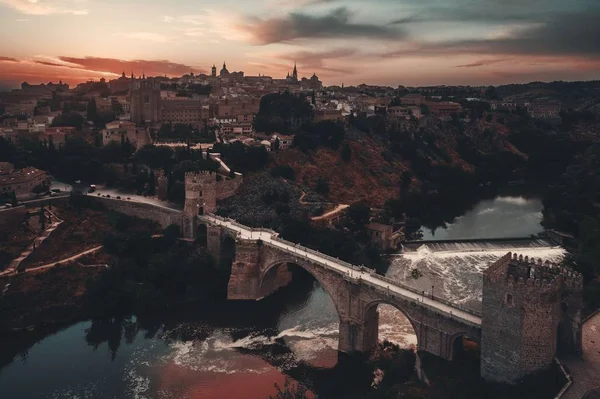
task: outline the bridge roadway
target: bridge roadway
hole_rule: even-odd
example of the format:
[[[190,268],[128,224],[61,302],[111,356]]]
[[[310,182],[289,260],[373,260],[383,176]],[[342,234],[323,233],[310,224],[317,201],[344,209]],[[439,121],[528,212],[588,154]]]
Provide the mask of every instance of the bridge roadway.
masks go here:
[[[440,313],[448,315],[465,323],[478,327],[482,324],[481,316],[472,311],[468,311],[441,299],[428,296],[408,287],[379,275],[368,269],[355,266],[302,246],[285,241],[277,237],[277,233],[267,229],[253,229],[238,223],[232,220],[213,215],[202,215],[199,219],[230,230],[238,234],[241,239],[259,240],[268,245],[309,260],[336,271],[341,274],[365,284],[373,286],[385,292],[389,292],[433,309]]]

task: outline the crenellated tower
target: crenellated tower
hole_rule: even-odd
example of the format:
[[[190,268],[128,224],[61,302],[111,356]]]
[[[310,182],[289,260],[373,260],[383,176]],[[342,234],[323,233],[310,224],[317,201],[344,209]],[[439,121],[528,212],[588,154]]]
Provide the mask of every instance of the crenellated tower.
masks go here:
[[[216,173],[205,171],[189,172],[185,174],[185,193],[184,216],[184,237],[189,238],[195,238],[197,226],[197,216],[215,212],[217,208],[217,188]]]
[[[582,276],[569,268],[520,255],[508,253],[489,267],[483,274],[483,308],[481,354],[481,374],[484,379],[507,383],[515,383],[524,376],[548,368],[557,354],[557,345],[559,341],[568,343],[570,350],[576,352],[581,350],[581,323],[580,316],[581,302]]]

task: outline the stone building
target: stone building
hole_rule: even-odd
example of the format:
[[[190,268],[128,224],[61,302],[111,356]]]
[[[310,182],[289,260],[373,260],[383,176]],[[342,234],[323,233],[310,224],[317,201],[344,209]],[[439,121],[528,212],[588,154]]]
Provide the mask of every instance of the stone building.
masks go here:
[[[207,107],[203,107],[202,100],[186,99],[175,99],[169,100],[161,101],[160,109],[161,113],[161,120],[163,123],[168,122],[175,124],[182,124],[199,125],[204,121],[209,120],[209,110]]]
[[[405,236],[401,229],[394,231],[394,226],[376,222],[372,222],[366,225],[367,234],[372,242],[380,244],[383,250],[387,250],[391,249],[396,250],[400,248],[401,244],[404,240]]]
[[[529,114],[532,118],[547,119],[552,119],[559,118],[561,110],[561,105],[558,101],[550,100],[536,100],[528,105],[527,110]]]
[[[481,375],[485,379],[508,383],[515,383],[525,376],[550,367],[557,353],[581,353],[581,333],[582,275],[568,268],[509,253],[490,266],[483,274],[483,309],[481,352]]]
[[[25,198],[32,195],[34,188],[41,186],[45,187],[46,189],[50,186],[51,178],[45,171],[32,167],[28,167],[21,169],[15,169],[11,163],[5,162],[0,162],[0,196],[9,197],[12,193],[14,191],[17,198]]]
[[[160,112],[160,105],[161,101],[160,96],[160,82],[153,79],[146,79],[145,76],[140,79],[135,79],[132,74],[131,85],[131,99],[130,103],[131,115],[131,121],[138,125],[148,123],[155,123],[159,122],[161,117]]]
[[[185,174],[185,201],[183,214],[184,220],[183,234],[185,238],[191,238],[196,236],[196,230],[198,226],[197,216],[216,212],[217,208],[217,202],[234,195],[242,183],[243,179],[242,175],[236,173],[236,178],[225,177],[217,173],[205,171],[189,172]]]

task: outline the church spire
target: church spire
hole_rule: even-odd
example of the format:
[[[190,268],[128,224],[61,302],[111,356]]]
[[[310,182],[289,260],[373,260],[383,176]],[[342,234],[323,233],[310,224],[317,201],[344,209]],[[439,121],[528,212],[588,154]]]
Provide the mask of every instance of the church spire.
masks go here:
[[[298,75],[296,63],[295,61],[293,72],[293,79],[296,80],[298,79]]]

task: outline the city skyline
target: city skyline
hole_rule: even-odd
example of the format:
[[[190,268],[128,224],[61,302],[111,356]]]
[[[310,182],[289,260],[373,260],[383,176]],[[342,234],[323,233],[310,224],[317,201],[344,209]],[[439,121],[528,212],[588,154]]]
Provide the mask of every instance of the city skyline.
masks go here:
[[[266,74],[275,77],[285,77],[296,61],[300,76],[319,75],[326,85],[367,83],[395,86],[400,85],[470,84],[475,85],[518,83],[539,80],[588,80],[600,78],[600,47],[594,39],[600,36],[600,27],[595,23],[600,17],[600,4],[593,0],[570,2],[555,0],[506,1],[501,3],[490,0],[450,0],[443,2],[431,0],[375,0],[368,2],[353,0],[262,0],[243,5],[231,0],[198,2],[182,0],[165,3],[157,0],[0,0],[1,19],[0,30],[5,39],[0,58],[0,84],[13,87],[23,81],[34,83],[62,80],[72,84],[91,79],[118,77],[122,71],[135,74],[179,76],[189,72],[210,74],[210,66],[226,61],[230,71],[243,71],[248,75]]]

